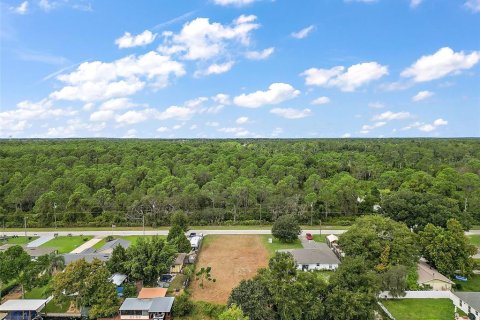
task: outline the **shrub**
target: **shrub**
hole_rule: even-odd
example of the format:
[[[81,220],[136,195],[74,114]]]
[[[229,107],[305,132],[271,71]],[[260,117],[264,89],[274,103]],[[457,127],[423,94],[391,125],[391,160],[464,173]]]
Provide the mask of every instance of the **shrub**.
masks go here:
[[[175,301],[173,307],[173,314],[176,316],[185,316],[191,313],[192,310],[194,306],[193,302],[190,299],[189,295],[185,292],[175,298]]]
[[[272,235],[276,238],[285,243],[289,243],[293,242],[297,239],[301,232],[300,226],[296,219],[295,215],[287,214],[289,215],[284,215],[278,218],[274,224],[272,228]]]

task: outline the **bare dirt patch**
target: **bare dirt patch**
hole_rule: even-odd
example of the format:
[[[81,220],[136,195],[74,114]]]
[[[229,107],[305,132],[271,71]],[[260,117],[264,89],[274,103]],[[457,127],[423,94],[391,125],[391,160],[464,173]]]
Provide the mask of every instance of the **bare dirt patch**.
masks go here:
[[[263,243],[261,236],[255,235],[209,235],[201,249],[197,265],[197,271],[202,267],[212,267],[212,276],[216,279],[216,283],[208,282],[204,282],[204,289],[200,288],[198,281],[194,280],[191,285],[192,291],[192,299],[198,301],[205,301],[214,303],[225,304],[230,294],[231,290],[239,284],[241,280],[251,278],[255,276],[259,268],[266,267],[268,263],[269,254]]]

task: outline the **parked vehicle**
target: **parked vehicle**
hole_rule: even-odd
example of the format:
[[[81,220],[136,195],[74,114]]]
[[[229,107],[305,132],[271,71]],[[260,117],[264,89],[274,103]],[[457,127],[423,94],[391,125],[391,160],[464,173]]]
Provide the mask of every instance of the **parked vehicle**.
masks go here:
[[[306,233],[306,239],[310,241],[311,240],[313,240],[313,237],[311,233]]]

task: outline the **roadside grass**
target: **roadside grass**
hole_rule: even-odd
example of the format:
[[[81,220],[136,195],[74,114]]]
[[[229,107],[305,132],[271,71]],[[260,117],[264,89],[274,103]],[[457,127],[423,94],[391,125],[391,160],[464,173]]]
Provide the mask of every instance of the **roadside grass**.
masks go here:
[[[461,281],[454,279],[455,285],[456,283],[455,291],[460,291],[479,292],[480,290],[480,275],[474,275],[470,277],[469,277],[467,281]]]
[[[471,235],[467,236],[469,239],[471,244],[476,245],[478,247],[480,247],[480,235]]]
[[[454,318],[454,305],[450,299],[399,299],[397,300],[384,300],[382,302],[392,315],[398,320],[450,320]]]
[[[47,247],[56,248],[60,254],[64,253],[68,253],[72,251],[87,241],[93,238],[92,236],[59,236],[45,243],[40,247]]]
[[[278,250],[293,249],[298,249],[303,248],[300,239],[296,239],[294,242],[290,243],[283,243],[271,235],[261,235],[263,239],[263,242],[269,253],[270,257],[274,256],[276,251]],[[272,238],[272,243],[269,243],[267,239]]]
[[[313,237],[314,241],[324,243],[326,242],[326,235],[322,234],[323,235],[313,235]]]
[[[6,240],[6,241],[4,240],[0,241],[0,244],[10,244],[21,245],[25,245],[39,238],[40,237],[26,237],[22,236],[20,237],[14,237],[16,238],[11,237]]]
[[[114,233],[117,231],[142,231],[143,227],[118,227],[114,228],[104,227],[64,227],[60,228],[28,228],[28,233],[37,232],[72,232],[95,231],[110,231]],[[272,226],[270,223],[265,225],[224,225],[192,226],[189,227],[190,230],[271,230]],[[321,225],[322,232],[329,230],[345,230],[349,228],[349,226],[335,226]],[[320,230],[320,225],[301,225],[302,230]],[[165,230],[169,230],[170,226],[155,227],[157,228],[149,227],[145,227],[145,231]],[[24,228],[5,228],[4,232],[23,232]]]

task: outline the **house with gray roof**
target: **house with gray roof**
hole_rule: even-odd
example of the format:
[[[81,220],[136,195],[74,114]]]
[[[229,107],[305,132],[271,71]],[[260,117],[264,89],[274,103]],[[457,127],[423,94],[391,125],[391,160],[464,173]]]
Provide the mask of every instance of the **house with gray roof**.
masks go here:
[[[471,320],[480,320],[480,292],[453,292],[452,299],[455,306],[465,312]]]
[[[169,320],[173,318],[171,312],[174,300],[174,297],[161,297],[157,298],[148,299],[130,298],[126,298],[120,308],[120,320],[147,320],[151,319],[156,320]]]
[[[126,249],[130,246],[130,241],[122,239],[115,239],[113,240],[108,242],[95,252],[103,253],[107,253],[111,254],[112,253],[114,248],[118,246],[122,246],[125,250]]]
[[[288,250],[292,255],[297,265],[297,269],[305,271],[312,270],[336,270],[341,262],[328,246],[327,244],[322,243],[314,248],[310,249],[300,249]]]
[[[34,260],[43,255],[47,255],[52,253],[56,253],[58,251],[54,248],[46,247],[33,247],[21,246],[24,251]],[[18,245],[12,244],[5,244],[0,246],[0,252],[4,252],[5,251],[9,248]]]
[[[41,315],[41,312],[45,307],[49,300],[43,299],[12,299],[7,301],[0,305],[0,313],[6,313],[5,320],[31,320]]]
[[[110,259],[114,248],[118,246],[124,247],[125,249],[129,247],[130,241],[122,239],[116,239],[106,243],[99,249],[90,248],[80,253],[72,253],[64,254],[65,264],[67,265],[73,262],[83,259],[90,263],[95,259],[106,262]]]

